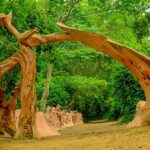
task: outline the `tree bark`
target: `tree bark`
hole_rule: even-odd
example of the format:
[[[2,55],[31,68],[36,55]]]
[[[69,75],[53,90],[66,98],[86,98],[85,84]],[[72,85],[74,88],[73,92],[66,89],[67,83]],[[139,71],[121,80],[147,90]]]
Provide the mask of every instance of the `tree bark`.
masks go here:
[[[13,90],[9,100],[8,99],[8,103],[6,103],[5,91],[4,90],[1,86],[0,91],[0,134],[4,135],[6,131],[10,136],[13,136],[15,133],[16,132],[14,120],[14,113],[16,106],[15,108],[16,104],[16,101],[19,94],[17,89],[18,85],[15,89],[16,90]],[[18,63],[13,56],[9,58],[0,63],[0,78],[2,77],[5,72],[15,67]]]
[[[20,92],[20,85],[17,85],[13,90],[9,99],[7,103],[6,102],[5,93],[3,89],[1,87],[0,92],[1,97],[0,104],[1,102],[0,113],[0,134],[4,135],[6,133],[10,135],[10,136],[14,136],[16,132],[15,115],[15,113],[17,101],[18,96]]]
[[[47,14],[48,10],[48,0],[45,0],[45,11]]]
[[[16,139],[31,138],[39,138],[38,131],[37,133],[36,123],[35,121],[37,109],[36,104],[36,94],[35,85],[36,71],[35,56],[33,52],[31,51],[30,46],[26,46],[22,44],[24,40],[29,38],[31,36],[37,32],[36,29],[30,30],[23,33],[20,33],[11,23],[12,13],[10,12],[7,16],[3,14],[0,14],[0,25],[6,26],[9,31],[16,36],[16,37],[20,42],[20,49],[18,52],[14,53],[12,57],[4,61],[0,66],[0,77],[8,70],[17,65],[18,64],[20,64],[21,68],[21,79],[20,83],[21,91],[20,96],[21,94],[21,111],[18,128],[16,133],[15,136]]]
[[[0,87],[0,135],[3,135],[4,133],[4,123],[3,116],[6,105],[6,100],[5,93],[3,89],[3,88]]]
[[[4,129],[10,136],[14,136],[16,132],[16,128],[15,117],[15,112],[17,103],[17,99],[20,93],[20,85],[17,85],[13,90],[7,104],[4,112],[3,119],[5,121],[4,125]]]
[[[16,139],[33,138],[39,138],[38,131],[37,133],[36,121],[35,121],[37,109],[36,104],[36,91],[35,86],[36,72],[35,55],[31,50],[29,47],[24,47],[26,46],[22,45],[20,47],[21,50],[17,53],[16,52],[16,56],[21,67],[21,79],[20,83],[21,89],[21,112],[19,120],[18,128],[16,133],[15,136]]]
[[[41,109],[44,113],[46,106],[46,102],[49,95],[49,86],[51,78],[52,72],[52,65],[50,64],[48,64],[48,68],[45,82],[43,93],[41,99]]]

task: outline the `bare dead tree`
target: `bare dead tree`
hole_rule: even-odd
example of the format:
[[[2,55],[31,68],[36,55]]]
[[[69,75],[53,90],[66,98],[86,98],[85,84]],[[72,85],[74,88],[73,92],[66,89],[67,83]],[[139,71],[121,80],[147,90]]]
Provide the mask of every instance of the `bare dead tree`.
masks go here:
[[[79,1],[80,0],[71,0],[68,4],[63,7],[62,11],[60,11],[60,15],[58,20],[63,23],[66,23],[70,18],[72,14],[73,9],[74,9]],[[63,11],[64,13],[64,10],[69,10],[66,12],[68,13],[64,15]]]

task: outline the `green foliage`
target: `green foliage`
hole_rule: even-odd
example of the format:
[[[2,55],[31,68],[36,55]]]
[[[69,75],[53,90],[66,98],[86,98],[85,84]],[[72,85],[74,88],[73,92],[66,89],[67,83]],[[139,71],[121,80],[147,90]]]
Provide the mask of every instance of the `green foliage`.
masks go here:
[[[53,54],[54,58],[54,69],[58,69],[53,72],[55,73],[54,75],[62,74],[71,75],[78,75],[83,76],[96,77],[100,79],[102,79],[109,80],[110,78],[109,74],[106,72],[111,72],[112,69],[111,64],[113,64],[113,63],[112,59],[106,56],[99,52],[97,52],[94,50],[80,45],[68,43],[63,46],[63,45],[55,50]],[[89,69],[90,67],[90,71]]]
[[[54,78],[53,76],[50,86],[50,95],[48,100],[47,101],[47,105],[55,106],[58,104],[60,104],[65,109],[77,110],[83,113],[83,116],[87,119],[92,119],[99,118],[103,117],[105,110],[105,102],[107,99],[107,82],[103,80],[99,80],[95,78],[89,78],[82,76],[66,76],[68,77],[62,76],[55,76]]]
[[[63,76],[57,76],[53,78],[52,79],[50,87],[50,95],[47,101],[47,105],[56,106],[58,104],[60,104],[64,109],[67,106],[68,102],[68,101],[70,98],[70,96],[66,89],[66,78]]]
[[[78,76],[74,76],[76,77],[71,77],[69,80],[70,87],[74,89],[74,93],[72,96],[71,107],[72,109],[80,111],[86,119],[91,119],[102,118],[104,115],[105,110],[106,106],[105,102],[107,99],[107,82],[103,80],[99,80],[94,78],[89,78]]]
[[[140,86],[138,83],[128,71],[123,67],[118,67],[116,71],[115,72],[114,79],[111,85],[111,97],[113,98],[109,98],[108,102],[107,102],[109,106],[109,118],[113,119],[117,119],[121,117],[121,121],[126,122],[127,122],[134,118],[133,117],[135,113],[135,111],[136,105],[139,100],[144,100],[144,94],[140,87]]]

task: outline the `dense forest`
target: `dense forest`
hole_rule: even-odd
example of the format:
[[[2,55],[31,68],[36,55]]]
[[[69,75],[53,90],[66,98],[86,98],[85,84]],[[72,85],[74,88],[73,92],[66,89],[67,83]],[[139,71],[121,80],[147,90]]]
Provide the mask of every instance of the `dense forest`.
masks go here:
[[[36,88],[37,90],[37,103],[39,110],[42,110],[41,101],[49,65],[50,69],[49,84],[49,95],[46,102],[46,105],[55,106],[59,103],[65,110],[77,110],[83,114],[85,121],[103,118],[118,119],[123,122],[129,122],[134,116],[136,103],[140,100],[144,100],[144,94],[140,86],[127,69],[120,64],[118,62],[95,50],[78,43],[65,42],[53,45],[46,45],[34,48],[36,54],[37,68]],[[36,27],[41,34],[49,34],[55,32],[62,32],[56,25],[56,22],[62,22],[67,25],[91,32],[98,33],[147,55],[150,56],[150,12],[148,0],[84,0],[0,0],[0,12],[3,13],[8,14],[9,10],[13,12],[13,23],[18,30],[22,32]],[[13,54],[18,48],[18,43],[15,38],[8,32],[6,28],[2,27],[0,30],[0,61],[2,61]],[[10,92],[14,87],[20,78],[20,68],[18,67],[8,72],[1,81],[1,85],[5,90],[8,97]],[[18,108],[20,108],[20,101],[18,98]]]

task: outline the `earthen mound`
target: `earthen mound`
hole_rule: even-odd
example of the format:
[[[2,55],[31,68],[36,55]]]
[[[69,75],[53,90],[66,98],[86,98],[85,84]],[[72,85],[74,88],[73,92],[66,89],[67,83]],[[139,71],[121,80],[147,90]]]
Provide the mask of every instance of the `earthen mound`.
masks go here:
[[[55,107],[52,107],[48,106],[45,113],[41,112],[37,112],[36,115],[36,125],[38,133],[40,138],[45,137],[57,135],[61,134],[59,132],[60,129],[73,126],[75,125],[79,125],[83,124],[83,121],[82,114],[76,111],[72,111],[66,112],[68,111],[61,110],[61,106],[59,105]],[[20,111],[19,109],[15,111],[15,118],[16,128],[18,128],[19,118],[21,110]]]
[[[127,127],[127,128],[131,128],[141,126],[142,122],[143,115],[144,109],[144,107],[146,103],[146,101],[141,101],[137,103],[136,108],[136,114],[133,120],[130,122],[129,123]]]

